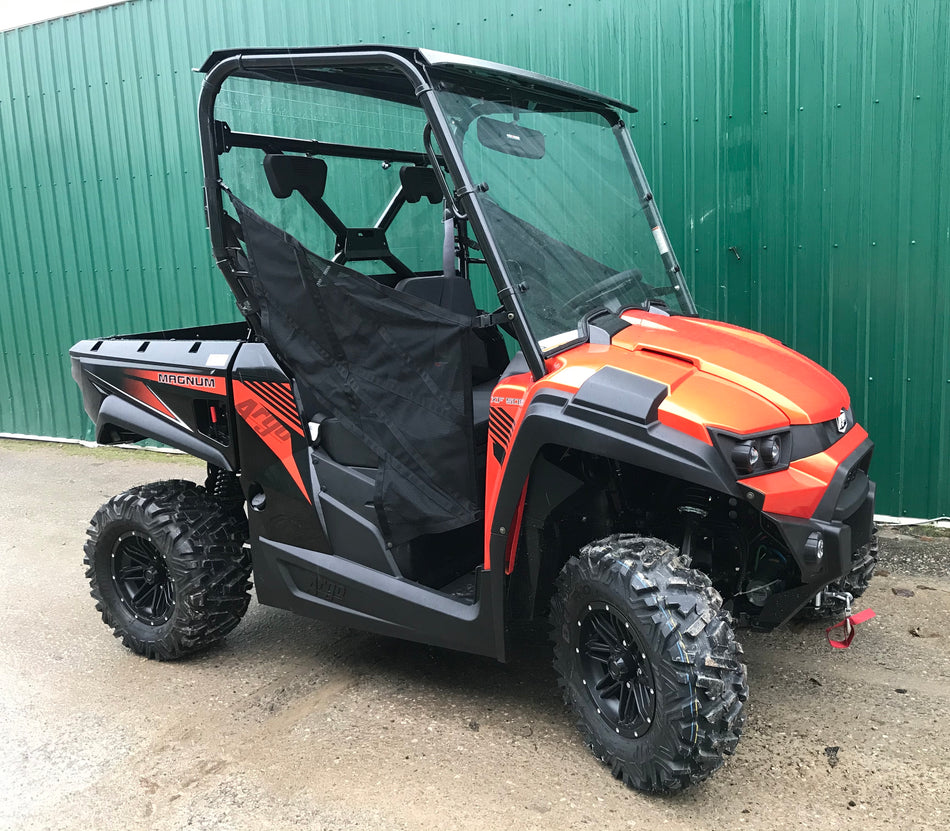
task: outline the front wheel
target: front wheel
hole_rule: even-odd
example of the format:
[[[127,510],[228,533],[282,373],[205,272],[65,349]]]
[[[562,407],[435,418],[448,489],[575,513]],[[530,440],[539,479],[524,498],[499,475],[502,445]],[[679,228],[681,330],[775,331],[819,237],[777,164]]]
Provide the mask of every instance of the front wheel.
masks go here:
[[[617,535],[589,544],[566,563],[558,579],[551,614],[556,669],[565,699],[577,715],[580,729],[590,749],[628,786],[648,792],[672,792],[709,777],[736,748],[744,720],[743,706],[748,696],[745,664],[720,597],[704,574],[691,569],[675,548],[660,540],[629,535]]]
[[[103,620],[130,650],[151,659],[172,660],[197,651],[221,639],[237,625],[249,605],[250,558],[244,547],[247,524],[194,483],[175,480],[142,486],[118,495],[101,507],[91,520],[83,558],[92,593]]]

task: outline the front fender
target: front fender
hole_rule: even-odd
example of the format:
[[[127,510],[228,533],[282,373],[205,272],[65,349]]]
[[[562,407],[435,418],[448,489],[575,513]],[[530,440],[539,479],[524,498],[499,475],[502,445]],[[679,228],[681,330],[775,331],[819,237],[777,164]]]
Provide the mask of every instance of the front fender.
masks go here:
[[[527,405],[504,463],[500,485],[491,515],[488,559],[490,568],[504,568],[508,540],[506,532],[516,511],[533,464],[544,446],[551,445],[588,453],[647,469],[734,496],[761,510],[763,498],[758,490],[743,487],[716,448],[667,426],[656,420],[656,408],[647,406],[644,411],[631,414],[599,405],[597,401],[583,394],[585,384],[574,394],[550,388],[540,389]]]

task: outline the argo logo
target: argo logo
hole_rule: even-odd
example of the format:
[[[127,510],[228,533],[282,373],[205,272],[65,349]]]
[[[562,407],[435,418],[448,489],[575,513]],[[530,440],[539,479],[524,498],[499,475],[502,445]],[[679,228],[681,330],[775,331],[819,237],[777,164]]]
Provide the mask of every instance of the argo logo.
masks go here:
[[[838,433],[843,433],[847,430],[848,422],[847,411],[843,408],[842,408],[840,413],[836,420],[836,425]]]
[[[260,437],[264,438],[272,435],[278,441],[282,442],[290,440],[290,434],[286,427],[264,406],[251,398],[247,398],[236,404],[236,411]]]

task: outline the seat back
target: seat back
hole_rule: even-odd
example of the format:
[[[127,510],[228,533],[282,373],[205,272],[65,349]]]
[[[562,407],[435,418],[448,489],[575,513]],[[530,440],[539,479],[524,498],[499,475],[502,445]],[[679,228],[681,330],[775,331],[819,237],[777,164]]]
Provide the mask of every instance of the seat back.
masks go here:
[[[405,279],[399,282],[395,288],[461,315],[474,317],[478,312],[469,281],[460,277],[429,276]],[[497,377],[508,362],[507,351],[500,334],[493,327],[488,329],[473,329],[469,341],[469,346],[473,383],[477,385]]]
[[[274,196],[280,199],[288,198],[296,190],[311,204],[322,201],[326,186],[328,167],[323,159],[304,156],[273,154],[266,154],[263,161],[263,166],[268,183]]]
[[[433,205],[443,201],[443,195],[434,171],[431,167],[412,166],[403,166],[399,172],[400,182],[406,202],[417,203],[424,197]]]
[[[461,315],[472,316],[476,315],[476,307],[470,284],[467,280],[459,277],[431,276],[424,276],[404,279],[397,284],[396,289],[447,309]]]

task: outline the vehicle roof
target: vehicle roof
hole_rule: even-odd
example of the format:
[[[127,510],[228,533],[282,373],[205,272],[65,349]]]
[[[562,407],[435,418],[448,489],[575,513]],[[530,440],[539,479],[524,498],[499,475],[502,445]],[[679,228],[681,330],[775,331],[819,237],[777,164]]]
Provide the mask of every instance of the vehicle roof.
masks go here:
[[[337,67],[324,65],[307,67],[306,55],[347,54],[390,54],[403,58],[424,69],[433,79],[458,81],[488,90],[499,87],[520,89],[533,98],[548,99],[553,108],[601,109],[606,107],[636,112],[635,108],[618,100],[577,85],[503,64],[428,49],[398,46],[362,44],[347,46],[288,48],[256,48],[215,50],[198,70],[206,74],[222,60],[235,56],[300,55],[302,60],[291,68],[240,67],[233,75],[273,81],[331,88],[396,100],[418,106],[415,95],[407,94],[405,76],[392,66],[369,61],[364,65],[347,62]]]

